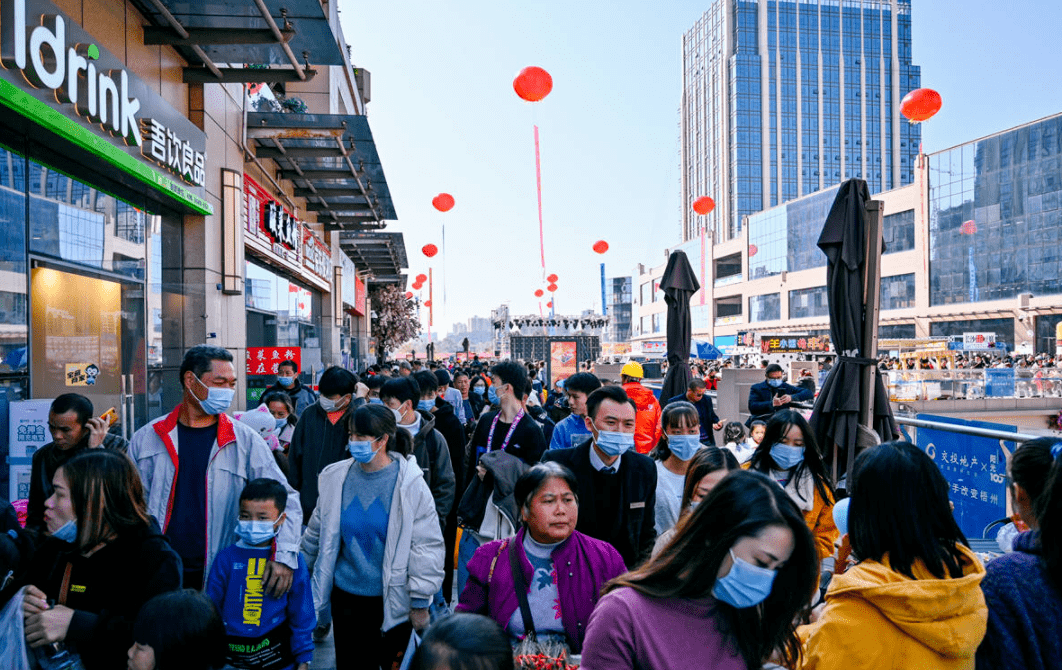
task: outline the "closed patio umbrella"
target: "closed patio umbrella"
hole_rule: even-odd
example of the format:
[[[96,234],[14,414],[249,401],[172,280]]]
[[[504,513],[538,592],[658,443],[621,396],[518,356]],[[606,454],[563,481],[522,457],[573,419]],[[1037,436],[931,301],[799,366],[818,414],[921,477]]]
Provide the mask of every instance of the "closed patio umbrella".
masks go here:
[[[688,363],[691,349],[692,326],[689,302],[693,294],[701,288],[685,253],[681,251],[674,251],[669,256],[668,263],[660,283],[661,288],[664,292],[667,309],[667,358],[669,366],[661,391],[661,400],[665,401],[686,391],[692,376]]]

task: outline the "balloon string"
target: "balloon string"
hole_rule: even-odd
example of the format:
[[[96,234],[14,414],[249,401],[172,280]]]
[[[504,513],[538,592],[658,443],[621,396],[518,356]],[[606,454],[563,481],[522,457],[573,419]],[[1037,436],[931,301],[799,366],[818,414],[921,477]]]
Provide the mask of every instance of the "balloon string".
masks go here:
[[[537,125],[534,125],[535,164],[537,188],[538,210],[540,241],[540,248],[541,264],[543,272],[545,272],[544,243],[542,200],[542,191],[541,170],[539,129]]]

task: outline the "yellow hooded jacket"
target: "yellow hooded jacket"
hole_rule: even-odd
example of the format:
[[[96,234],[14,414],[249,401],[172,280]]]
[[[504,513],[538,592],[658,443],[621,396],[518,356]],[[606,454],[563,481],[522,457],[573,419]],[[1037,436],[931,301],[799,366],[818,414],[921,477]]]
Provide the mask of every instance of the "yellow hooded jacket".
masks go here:
[[[963,574],[960,578],[937,579],[919,562],[912,566],[913,580],[891,568],[885,555],[883,562],[863,561],[843,574],[835,576],[827,591],[825,609],[817,622],[799,629],[800,637],[806,641],[803,670],[945,670],[974,669],[975,653],[986,632],[988,612],[980,583],[986,573],[978,558],[966,547],[961,545]]]

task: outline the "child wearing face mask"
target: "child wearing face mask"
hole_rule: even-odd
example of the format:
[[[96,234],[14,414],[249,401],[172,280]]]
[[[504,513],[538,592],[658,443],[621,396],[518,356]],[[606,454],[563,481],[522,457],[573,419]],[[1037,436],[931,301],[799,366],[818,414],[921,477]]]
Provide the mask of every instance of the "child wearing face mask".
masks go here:
[[[236,532],[239,541],[220,552],[212,565],[205,591],[221,613],[228,641],[228,663],[235,668],[271,670],[306,670],[313,656],[312,634],[315,620],[308,570],[300,554],[291,589],[281,598],[270,597],[263,587],[263,575],[266,562],[271,559],[275,549],[275,537],[285,518],[287,491],[278,481],[262,478],[249,482],[240,495],[240,509]]]

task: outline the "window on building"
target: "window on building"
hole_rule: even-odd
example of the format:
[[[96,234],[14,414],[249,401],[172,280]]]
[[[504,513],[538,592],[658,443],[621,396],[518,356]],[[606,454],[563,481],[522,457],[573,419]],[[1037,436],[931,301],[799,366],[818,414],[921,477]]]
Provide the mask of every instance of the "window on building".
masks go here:
[[[789,301],[789,318],[794,319],[828,315],[828,298],[825,286],[789,291],[788,297]]]
[[[914,249],[915,223],[914,209],[904,211],[885,215],[883,222],[883,239],[885,247],[885,254],[895,253]]]
[[[908,274],[885,277],[881,278],[880,291],[880,310],[886,310],[915,307],[915,276],[913,272]]]
[[[749,322],[767,321],[780,319],[780,293],[773,293],[756,296],[752,296],[748,298],[749,308]]]

